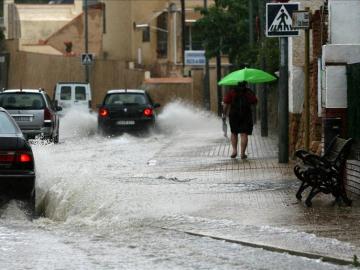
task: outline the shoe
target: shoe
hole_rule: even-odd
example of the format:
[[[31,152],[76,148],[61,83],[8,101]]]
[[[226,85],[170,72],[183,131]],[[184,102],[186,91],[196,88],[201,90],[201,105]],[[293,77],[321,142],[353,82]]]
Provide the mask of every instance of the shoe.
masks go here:
[[[229,157],[233,158],[231,159],[236,158],[237,154],[236,152],[235,154],[233,154]]]
[[[247,155],[245,154],[243,155],[241,155],[241,159],[247,159]]]

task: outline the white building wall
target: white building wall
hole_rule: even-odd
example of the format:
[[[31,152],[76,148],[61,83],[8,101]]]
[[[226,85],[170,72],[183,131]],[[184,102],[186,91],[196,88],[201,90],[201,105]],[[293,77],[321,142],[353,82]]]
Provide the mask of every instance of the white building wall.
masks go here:
[[[359,29],[360,21],[360,0],[329,0],[329,22],[330,30],[329,34],[331,39],[329,39],[331,44],[360,44],[360,33]]]
[[[360,62],[360,33],[359,29],[360,21],[360,0],[329,0],[329,36],[330,44],[323,46],[322,68],[325,72],[325,81],[322,86],[326,90],[322,92],[325,96],[321,99],[325,101],[323,104],[326,108],[347,108],[347,87],[346,64],[350,64]]]
[[[347,108],[347,95],[346,72],[346,66],[345,65],[341,66],[326,66],[326,91],[325,104],[326,108]]]

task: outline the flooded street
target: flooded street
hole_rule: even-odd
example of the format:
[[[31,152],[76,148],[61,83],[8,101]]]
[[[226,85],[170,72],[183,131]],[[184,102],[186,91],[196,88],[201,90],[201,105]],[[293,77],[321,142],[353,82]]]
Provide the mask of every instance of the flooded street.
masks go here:
[[[312,246],[330,246],[352,256],[352,245],[331,239],[321,238],[294,230],[265,226],[259,221],[258,225],[246,226],[235,216],[226,214],[226,210],[237,206],[225,205],[228,198],[241,192],[271,189],[280,190],[291,188],[293,184],[291,180],[280,179],[270,187],[263,180],[270,176],[259,175],[259,182],[249,182],[238,180],[234,182],[223,178],[220,173],[208,171],[203,161],[212,160],[210,155],[200,154],[210,145],[215,145],[224,140],[219,119],[180,102],[175,102],[165,107],[158,119],[159,128],[147,137],[126,135],[107,139],[96,134],[96,115],[70,113],[61,119],[60,143],[56,145],[36,141],[32,143],[37,168],[37,210],[41,216],[33,221],[29,220],[17,201],[11,201],[1,209],[0,228],[0,269],[342,269],[350,267],[327,263],[317,260],[251,247],[216,239],[184,233],[191,230],[205,233],[222,229],[260,239],[267,237],[291,238],[295,242],[299,239],[304,239]],[[220,161],[229,158],[226,152]],[[208,164],[215,167],[218,160]]]

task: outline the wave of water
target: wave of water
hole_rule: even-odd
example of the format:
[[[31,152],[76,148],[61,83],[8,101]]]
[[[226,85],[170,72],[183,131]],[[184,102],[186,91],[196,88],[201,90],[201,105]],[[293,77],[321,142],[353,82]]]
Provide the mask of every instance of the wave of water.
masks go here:
[[[112,138],[105,138],[97,135],[91,136],[96,133],[97,124],[95,115],[84,112],[80,113],[71,111],[61,119],[60,144],[34,144],[33,148],[35,156],[37,171],[37,188],[38,194],[37,207],[49,218],[63,222],[101,222],[106,223],[113,222],[117,223],[129,218],[164,215],[178,213],[179,211],[196,209],[196,206],[181,197],[187,187],[176,185],[152,185],[151,179],[146,178],[144,172],[155,154],[165,145],[170,144],[174,136],[181,137],[181,133],[190,132],[202,134],[194,144],[200,144],[205,137],[214,137],[221,136],[220,123],[219,119],[211,113],[206,112],[180,101],[176,101],[165,106],[158,116],[158,126],[166,133],[156,132],[147,137],[136,137],[127,134]]]

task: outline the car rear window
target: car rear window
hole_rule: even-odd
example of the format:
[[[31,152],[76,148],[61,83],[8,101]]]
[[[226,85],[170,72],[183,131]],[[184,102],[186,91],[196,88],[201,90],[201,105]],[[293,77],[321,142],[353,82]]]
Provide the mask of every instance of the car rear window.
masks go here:
[[[86,100],[86,88],[83,86],[76,86],[75,89],[75,99],[78,100]]]
[[[0,134],[15,134],[19,133],[18,129],[17,128],[6,113],[0,111]]]
[[[62,86],[60,90],[60,99],[63,100],[71,100],[71,86]]]
[[[0,107],[2,107],[8,110],[11,110],[15,109],[20,110],[40,110],[44,109],[45,105],[45,103],[43,98],[41,94],[33,93],[19,92],[15,92],[17,93],[4,93],[0,95]]]
[[[117,93],[115,94],[111,94],[106,97],[104,104],[107,105],[143,105],[147,103],[144,95],[139,93]]]

